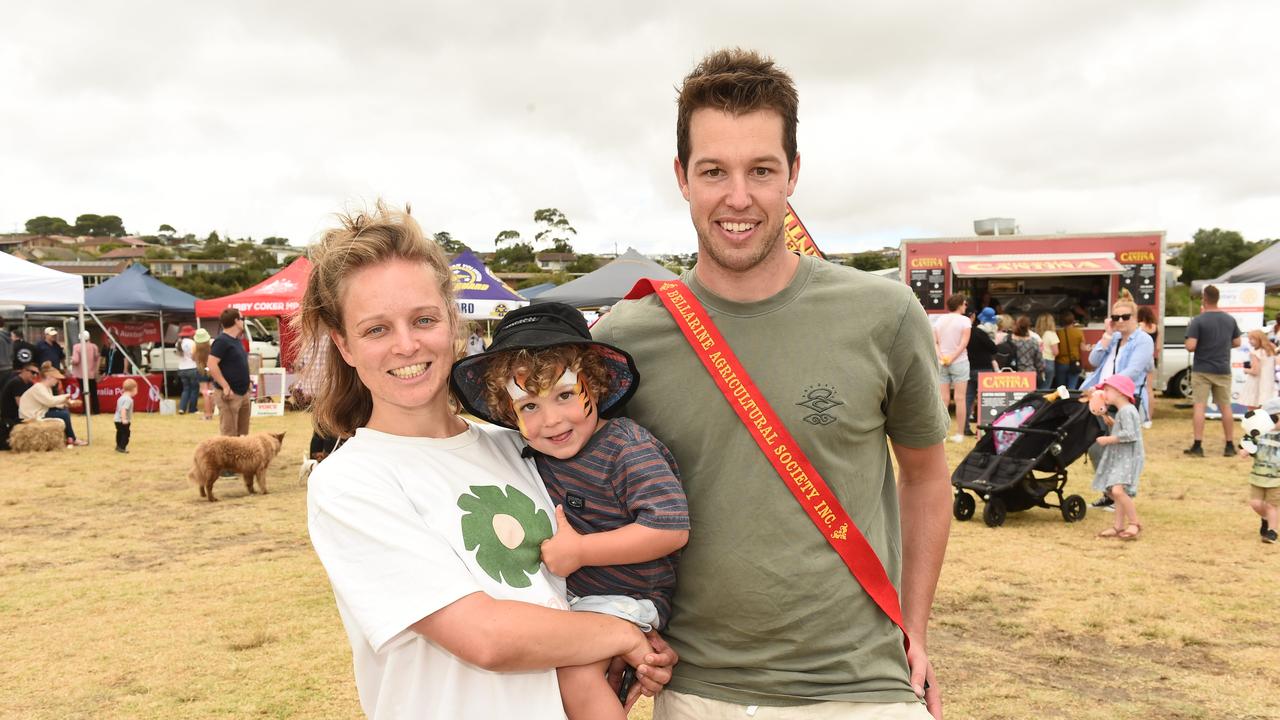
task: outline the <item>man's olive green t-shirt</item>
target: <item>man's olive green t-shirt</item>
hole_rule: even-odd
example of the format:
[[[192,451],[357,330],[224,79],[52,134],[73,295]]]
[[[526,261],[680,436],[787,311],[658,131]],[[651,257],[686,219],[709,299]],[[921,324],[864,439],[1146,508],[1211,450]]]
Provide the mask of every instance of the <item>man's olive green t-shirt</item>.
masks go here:
[[[790,493],[691,350],[668,312],[653,295],[638,301],[620,303],[592,329],[596,339],[632,352],[643,380],[625,413],[665,443],[678,461],[690,508],[691,536],[681,556],[671,621],[663,633],[681,656],[670,689],[742,704],[793,705],[823,700],[914,702],[900,631],[871,600]],[[749,374],[876,552],[896,588],[900,588],[901,546],[897,493],[886,439],[914,448],[934,445],[946,437],[947,417],[939,396],[934,344],[927,316],[906,285],[803,255],[793,280],[778,294],[760,302],[738,303],[715,296],[700,285],[693,270],[681,278],[697,296]]]

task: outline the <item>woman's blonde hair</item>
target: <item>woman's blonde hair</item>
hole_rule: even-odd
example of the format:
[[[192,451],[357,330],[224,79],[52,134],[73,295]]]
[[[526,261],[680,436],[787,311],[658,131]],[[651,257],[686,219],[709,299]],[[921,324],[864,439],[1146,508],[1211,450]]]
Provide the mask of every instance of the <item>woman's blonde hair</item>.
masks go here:
[[[431,269],[446,312],[455,348],[459,346],[461,326],[451,286],[451,274],[446,256],[439,246],[426,236],[407,208],[403,211],[391,208],[378,201],[373,211],[338,215],[339,226],[328,230],[309,252],[312,266],[299,310],[291,320],[299,338],[299,356],[306,358],[324,358],[318,362],[309,362],[303,372],[305,381],[314,394],[312,407],[313,422],[321,434],[331,437],[348,437],[369,421],[373,407],[372,396],[353,367],[347,364],[330,338],[330,331],[345,333],[342,323],[345,283],[348,277],[362,269],[395,260],[419,262]]]
[[[1051,313],[1046,312],[1040,314],[1037,318],[1035,325],[1035,331],[1043,337],[1047,333],[1056,331],[1056,324]]]
[[[1015,323],[1014,318],[1008,314],[1001,314],[997,316],[997,330],[1005,332],[1009,332],[1013,330]]]
[[[192,354],[193,359],[197,366],[197,370],[203,375],[208,375],[208,361],[210,353],[212,340],[200,343],[195,343]]]
[[[1262,349],[1265,354],[1272,356],[1276,355],[1277,351],[1276,347],[1262,330],[1255,329],[1247,333],[1251,346],[1255,349]]]

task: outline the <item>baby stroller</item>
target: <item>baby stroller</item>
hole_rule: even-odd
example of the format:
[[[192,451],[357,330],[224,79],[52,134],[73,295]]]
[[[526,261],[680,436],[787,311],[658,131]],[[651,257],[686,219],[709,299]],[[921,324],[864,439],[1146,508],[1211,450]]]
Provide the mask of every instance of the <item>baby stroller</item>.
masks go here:
[[[1032,507],[1059,508],[1066,523],[1084,519],[1087,509],[1085,501],[1080,495],[1062,496],[1068,478],[1067,467],[1085,452],[1104,431],[1085,403],[1078,402],[1079,393],[1063,400],[1052,392],[1029,392],[1003,413],[1001,419],[1026,415],[1019,427],[979,425],[986,432],[954,471],[951,480],[954,487],[953,515],[957,520],[968,521],[976,511],[975,494],[985,500],[983,519],[990,528],[1002,525],[1008,512],[1022,511]],[[1051,494],[1056,495],[1057,505],[1046,501]]]

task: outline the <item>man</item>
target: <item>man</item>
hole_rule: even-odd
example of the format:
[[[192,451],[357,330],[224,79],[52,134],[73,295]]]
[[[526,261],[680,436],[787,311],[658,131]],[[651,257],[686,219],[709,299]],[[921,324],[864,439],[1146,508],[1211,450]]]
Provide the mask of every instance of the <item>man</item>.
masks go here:
[[[44,337],[35,345],[35,360],[38,366],[42,366],[44,362],[50,362],[54,368],[62,370],[64,366],[65,352],[62,346],[58,341],[58,330],[50,325],[44,329]]]
[[[223,310],[219,317],[222,331],[212,342],[208,362],[209,371],[216,387],[215,398],[220,415],[220,434],[224,436],[240,436],[248,434],[250,421],[251,406],[248,394],[250,383],[247,354],[240,339],[244,332],[244,321],[239,310],[230,307]]]
[[[82,340],[73,346],[69,370],[71,375],[78,378],[84,398],[91,414],[97,414],[99,410],[97,391],[97,382],[101,357],[99,346],[90,340]],[[87,373],[83,370],[87,364]]]
[[[1193,406],[1193,445],[1184,450],[1184,454],[1199,457],[1205,456],[1202,446],[1207,401],[1210,396],[1220,410],[1225,442],[1223,455],[1229,457],[1235,454],[1233,439],[1234,423],[1231,405],[1231,348],[1241,345],[1241,333],[1234,318],[1216,307],[1221,294],[1214,285],[1208,285],[1203,289],[1201,314],[1193,318],[1187,326],[1185,341],[1186,349],[1193,354],[1191,383]]]
[[[35,346],[25,341],[22,331],[18,329],[14,329],[11,333],[13,348],[13,367],[17,368],[27,363],[34,362],[36,357]]]
[[[40,376],[38,367],[32,361],[18,366],[17,372],[12,375],[0,388],[0,447],[8,448],[8,437],[13,426],[20,422],[19,411],[19,402],[22,396]]]
[[[13,340],[9,332],[6,328],[4,319],[0,317],[0,388],[4,385],[12,374],[14,365],[13,360],[14,353]]]
[[[632,352],[645,377],[627,412],[669,446],[678,462],[695,525],[680,562],[672,619],[665,631],[681,658],[668,690],[658,697],[654,719],[731,717],[902,718],[941,717],[941,697],[927,657],[927,622],[948,535],[951,495],[943,445],[948,417],[940,401],[936,358],[929,322],[907,286],[786,250],[784,239],[785,206],[798,180],[796,93],[790,77],[753,51],[713,52],[685,80],[679,99],[675,174],[698,237],[698,264],[682,277],[884,564],[899,593],[912,651],[905,653],[902,634],[870,598],[791,494],[695,356],[676,324],[655,296],[619,304],[595,326],[595,338]],[[902,468],[896,488],[885,436]],[[815,346],[813,327],[823,327],[824,345]]]

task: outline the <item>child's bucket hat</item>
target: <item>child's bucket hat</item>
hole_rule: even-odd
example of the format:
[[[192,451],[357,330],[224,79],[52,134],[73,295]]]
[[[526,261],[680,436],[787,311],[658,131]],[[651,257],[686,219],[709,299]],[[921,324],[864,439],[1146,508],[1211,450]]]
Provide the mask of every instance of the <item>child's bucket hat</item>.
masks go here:
[[[608,387],[600,390],[597,401],[601,417],[610,417],[619,410],[638,388],[640,377],[632,357],[622,349],[592,340],[584,316],[576,308],[562,303],[544,302],[519,308],[506,314],[496,328],[489,350],[458,360],[452,367],[450,378],[451,387],[462,406],[471,414],[488,422],[512,429],[517,427],[490,413],[484,398],[485,387],[484,378],[489,364],[498,354],[519,349],[536,349],[565,344],[592,345],[603,360],[608,372]]]
[[[1134,402],[1136,392],[1136,388],[1132,379],[1125,375],[1119,374],[1114,374],[1102,381],[1101,386],[1109,386],[1115,389],[1127,398],[1130,402]]]

